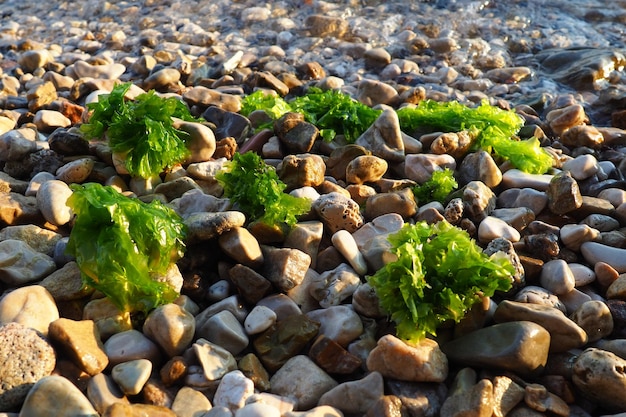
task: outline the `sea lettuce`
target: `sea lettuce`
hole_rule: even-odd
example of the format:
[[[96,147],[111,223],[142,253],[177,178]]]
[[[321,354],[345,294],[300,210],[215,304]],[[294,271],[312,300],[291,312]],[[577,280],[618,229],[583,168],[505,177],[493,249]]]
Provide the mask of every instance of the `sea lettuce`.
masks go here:
[[[491,296],[497,291],[506,291],[511,288],[514,269],[507,257],[497,253],[489,257],[481,250],[465,231],[444,221],[432,225],[422,221],[413,225],[409,224],[387,238],[392,246],[391,251],[397,259],[388,263],[373,275],[368,277],[368,281],[375,290],[379,298],[381,307],[388,313],[397,326],[396,332],[398,337],[416,343],[430,334],[434,336],[439,325],[448,320],[460,321],[469,309],[484,296]]]
[[[232,160],[226,163],[223,169],[215,176],[224,189],[224,195],[230,199],[239,209],[247,215],[250,221],[260,221],[269,225],[279,225],[284,223],[292,227],[298,220],[298,216],[309,212],[311,205],[309,199],[294,197],[284,192],[286,185],[279,178],[274,168],[266,164],[260,156],[253,152],[235,153]]]
[[[454,132],[470,129],[477,129],[479,133],[475,147],[491,151],[497,156],[508,160],[517,168],[525,172],[535,174],[544,174],[552,165],[552,158],[546,151],[541,148],[537,139],[518,141],[512,139],[523,125],[523,119],[513,111],[501,109],[490,105],[484,100],[478,107],[469,107],[455,101],[447,102],[438,102],[431,100],[424,100],[415,107],[404,107],[397,111],[402,131],[410,132],[425,128],[435,131]]]
[[[272,119],[276,120],[286,113],[292,111],[288,103],[282,98],[274,94],[266,92],[262,90],[258,90],[243,98],[242,100],[240,113],[246,117],[254,111],[261,110],[265,111]]]
[[[81,131],[89,138],[100,138],[106,135],[112,151],[125,155],[127,168],[131,175],[146,178],[160,174],[164,169],[169,168],[185,160],[189,153],[187,146],[188,133],[173,127],[172,117],[190,121],[198,121],[190,113],[186,105],[178,99],[173,97],[164,98],[157,95],[153,90],[139,95],[133,100],[126,100],[124,96],[132,84],[126,83],[115,86],[110,94],[99,95],[99,101],[86,105],[90,111],[89,121],[81,126]]]
[[[176,290],[167,283],[156,281],[153,276],[165,274],[169,267],[184,255],[186,229],[180,217],[171,209],[157,201],[146,204],[137,199],[126,197],[112,188],[95,183],[87,183],[82,185],[75,184],[71,185],[73,192],[66,203],[76,215],[67,246],[67,252],[76,258],[84,283],[104,293],[122,311],[137,312],[148,312],[156,306],[171,302],[178,296]]]
[[[453,171],[448,168],[441,170],[435,170],[432,174],[431,178],[422,184],[413,187],[413,192],[420,205],[423,205],[433,201],[437,201],[443,203],[451,192],[458,188],[458,184],[453,175]]]
[[[306,95],[295,98],[290,104],[293,111],[302,113],[307,121],[320,128],[322,137],[328,141],[333,140],[336,134],[343,134],[347,142],[352,143],[371,126],[381,113],[381,111],[373,109],[353,99],[348,95],[336,90],[330,90],[324,91],[318,88],[311,88]]]

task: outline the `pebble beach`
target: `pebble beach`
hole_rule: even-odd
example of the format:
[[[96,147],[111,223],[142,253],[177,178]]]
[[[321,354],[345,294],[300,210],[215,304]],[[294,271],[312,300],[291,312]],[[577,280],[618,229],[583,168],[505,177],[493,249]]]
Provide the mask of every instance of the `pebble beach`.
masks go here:
[[[447,417],[626,416],[626,2],[593,0],[434,1],[315,0],[263,2],[215,0],[63,1],[3,0],[0,11],[0,417],[79,416],[264,417]],[[507,290],[475,293],[476,302],[457,320],[441,320],[435,335],[407,341],[395,315],[386,310],[374,277],[399,258],[392,244],[397,233],[415,225],[442,225],[463,231],[489,259],[507,259]],[[105,248],[74,240],[80,228],[80,191],[99,184],[132,200],[169,209],[185,229],[180,258],[152,278],[177,293],[175,298],[144,309],[120,308],[106,292],[85,284],[107,279],[87,273],[108,248],[123,245],[110,238]],[[189,138],[186,158],[150,177],[133,174],[131,154],[112,150],[112,129],[95,138],[87,133],[95,105],[125,84],[124,100],[131,102],[147,92],[180,103],[194,119],[167,118]],[[536,143],[550,166],[532,174],[516,165],[516,158],[499,156],[497,147],[474,147],[481,133],[462,120],[454,132],[405,125],[402,110],[419,108],[425,103],[459,103],[463,109],[491,108],[520,122],[510,141]],[[229,192],[221,177],[239,156],[255,152],[292,197],[308,201],[311,207],[293,223],[272,227],[255,219]],[[247,98],[259,92],[290,104],[312,92],[338,92],[376,112],[371,124],[351,137],[350,132],[335,134],[297,111],[250,110]],[[451,171],[459,187],[437,202],[416,197],[417,189],[443,170]],[[121,266],[130,276],[137,265]]]

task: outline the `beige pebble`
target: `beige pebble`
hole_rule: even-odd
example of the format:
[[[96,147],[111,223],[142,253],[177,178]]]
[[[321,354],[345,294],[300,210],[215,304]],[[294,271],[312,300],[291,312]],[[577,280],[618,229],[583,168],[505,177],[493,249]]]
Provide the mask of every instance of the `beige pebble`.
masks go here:
[[[48,291],[43,287],[39,285],[31,285],[16,289],[3,297],[0,301],[0,323],[4,324],[12,322],[16,322],[35,329],[47,336],[50,323],[60,318],[57,306],[54,300]]]
[[[87,320],[77,321],[64,318],[60,318],[50,323],[49,330],[49,336],[72,360],[78,367],[90,375],[94,375],[104,370],[108,364],[109,360],[104,351],[102,343],[95,323],[91,320]]]
[[[84,182],[90,175],[94,167],[95,161],[91,158],[79,158],[64,165],[56,171],[56,178],[68,184]]]
[[[85,395],[69,380],[61,376],[54,375],[50,375],[38,381],[29,392],[20,411],[20,415],[37,417],[50,416],[72,416],[99,417],[98,413]]]
[[[111,370],[111,377],[119,386],[125,395],[138,395],[150,377],[152,370],[152,363],[146,359],[137,359],[115,365]]]
[[[587,332],[589,342],[594,342],[608,336],[612,333],[614,324],[612,315],[606,303],[596,300],[592,300],[584,303],[572,314],[571,319]]]
[[[157,343],[165,352],[170,357],[182,354],[191,345],[195,331],[195,320],[192,315],[177,304],[167,304],[158,307],[151,311],[144,323],[143,328],[144,335]]]

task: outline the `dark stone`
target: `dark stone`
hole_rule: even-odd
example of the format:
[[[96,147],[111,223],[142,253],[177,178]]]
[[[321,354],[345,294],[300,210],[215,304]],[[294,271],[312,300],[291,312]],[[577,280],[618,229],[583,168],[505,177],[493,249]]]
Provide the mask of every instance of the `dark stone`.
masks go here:
[[[336,342],[324,335],[320,335],[314,342],[309,351],[309,357],[320,367],[330,374],[342,374],[347,375],[356,371],[362,364],[362,360],[349,352]]]
[[[444,383],[434,383],[412,382],[387,379],[386,381],[386,387],[389,393],[399,398],[402,404],[409,412],[411,416],[434,417],[438,416],[442,405],[446,398],[448,389]]]
[[[271,288],[271,284],[265,277],[246,266],[238,263],[229,270],[229,277],[238,290],[244,300],[252,304],[255,304],[266,295]]]
[[[234,138],[237,143],[241,145],[252,129],[250,121],[245,117],[237,113],[224,110],[216,106],[211,106],[201,115],[209,122],[215,124],[216,128],[214,132],[217,140],[219,140],[230,137]]]
[[[546,261],[554,259],[559,255],[560,249],[558,241],[558,236],[554,234],[537,234],[533,235],[528,235],[523,238],[526,250],[530,256]]]
[[[345,180],[346,176],[346,169],[349,163],[354,159],[359,156],[371,155],[371,152],[361,145],[350,144],[334,149],[326,161],[327,168],[326,169],[328,174],[337,180]]]
[[[283,320],[278,322],[262,333],[253,341],[253,345],[261,361],[270,372],[275,372],[288,360],[299,353],[318,333],[321,324],[311,320],[303,314],[289,316]]]
[[[252,353],[247,354],[238,361],[238,368],[245,376],[253,381],[255,388],[262,392],[269,391],[270,389],[270,378],[268,372],[263,366],[258,357]]]
[[[613,299],[611,300],[607,300],[606,303],[611,313],[613,320],[614,325],[613,330],[611,334],[611,339],[617,339],[626,338],[626,301]]]

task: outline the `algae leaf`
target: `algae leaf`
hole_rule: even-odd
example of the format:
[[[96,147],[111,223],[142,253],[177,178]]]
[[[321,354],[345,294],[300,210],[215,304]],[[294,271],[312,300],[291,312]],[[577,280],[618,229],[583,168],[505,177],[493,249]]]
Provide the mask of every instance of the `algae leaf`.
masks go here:
[[[420,205],[426,204],[433,201],[437,201],[443,203],[450,193],[458,188],[458,184],[453,175],[453,171],[448,168],[441,170],[437,170],[433,172],[431,178],[422,184],[413,187],[413,192]]]
[[[250,221],[258,220],[269,225],[279,225],[284,223],[292,227],[298,220],[298,216],[309,212],[311,204],[309,200],[292,196],[284,192],[286,185],[279,178],[274,168],[266,164],[260,156],[253,152],[235,153],[233,159],[225,164],[224,168],[215,176],[224,189],[224,194],[248,216]]]
[[[190,121],[198,121],[190,113],[186,105],[175,97],[162,98],[152,90],[137,96],[135,100],[126,100],[124,96],[132,84],[127,83],[118,85],[108,94],[99,96],[98,102],[87,104],[91,113],[88,123],[82,125],[80,129],[88,138],[100,138],[107,135],[112,151],[126,155],[126,167],[131,175],[146,178],[150,178],[183,161],[190,154],[187,147],[188,133],[173,127],[172,117]]]
[[[323,91],[318,88],[313,87],[303,96],[295,98],[290,104],[293,111],[302,113],[307,121],[320,128],[323,139],[330,141],[338,134],[343,134],[349,143],[353,142],[374,123],[382,111],[373,109],[353,99],[348,95],[336,90]]]
[[[435,336],[438,325],[448,320],[460,321],[473,304],[479,301],[482,296],[491,296],[497,291],[506,291],[512,286],[511,278],[514,272],[513,267],[506,257],[495,254],[489,257],[476,244],[465,231],[444,221],[432,225],[422,221],[413,225],[407,224],[399,231],[387,238],[392,245],[391,252],[397,257],[367,279],[375,290],[382,306],[396,324],[398,337],[413,342],[418,342],[429,334]]]
[[[168,283],[156,281],[153,276],[165,273],[169,267],[184,255],[185,226],[179,216],[171,209],[156,200],[148,204],[125,196],[110,187],[94,183],[87,183],[82,185],[72,184],[73,193],[66,203],[76,215],[66,251],[75,257],[84,283],[104,293],[120,310],[132,312],[136,311],[147,312],[159,305],[171,302],[179,295]]]
[[[522,141],[511,140],[523,125],[523,119],[513,111],[501,109],[490,105],[485,101],[475,108],[468,107],[456,101],[446,102],[438,102],[431,100],[424,100],[413,108],[407,107],[399,109],[397,112],[402,130],[412,132],[419,128],[425,128],[447,132],[456,132],[473,128],[478,129],[477,147],[494,152],[497,156],[510,160],[515,167],[525,172],[535,174],[544,174],[552,165],[552,157],[540,147],[538,139]]]
[[[246,117],[255,110],[264,110],[272,119],[276,120],[286,113],[290,112],[291,108],[285,100],[274,94],[266,92],[262,90],[258,90],[242,99],[240,113]]]

